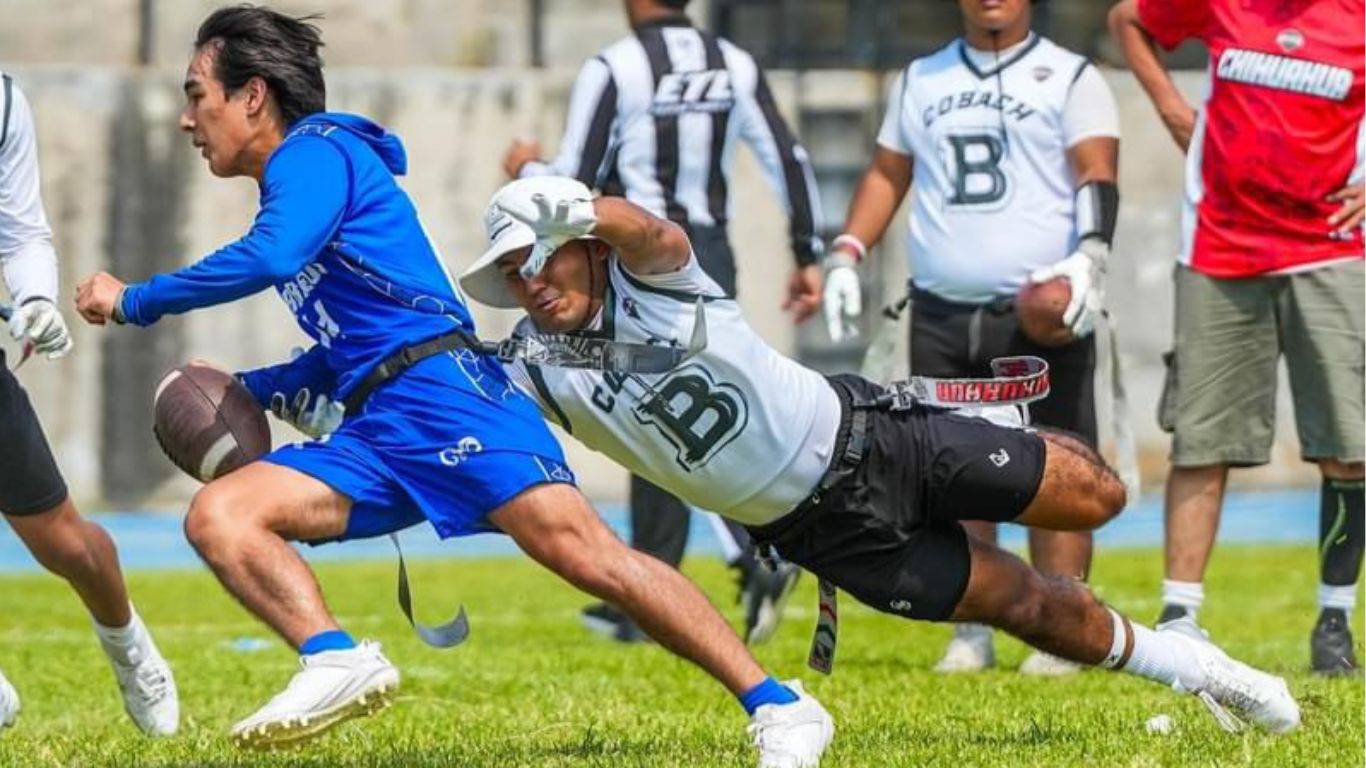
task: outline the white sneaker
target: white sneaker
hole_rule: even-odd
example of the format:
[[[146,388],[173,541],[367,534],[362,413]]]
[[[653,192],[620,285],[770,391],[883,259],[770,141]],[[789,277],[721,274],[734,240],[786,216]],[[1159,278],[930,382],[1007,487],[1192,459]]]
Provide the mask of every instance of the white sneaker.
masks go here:
[[[759,753],[759,768],[814,768],[819,765],[821,756],[833,737],[834,727],[832,717],[815,698],[805,692],[799,679],[782,683],[799,696],[798,701],[787,704],[773,704],[761,706],[755,711],[747,731]]]
[[[947,673],[976,672],[995,666],[993,634],[991,628],[980,624],[964,623],[955,625],[953,637],[946,648],[944,655],[934,668],[936,672]]]
[[[1055,677],[1070,675],[1081,671],[1081,665],[1076,663],[1042,651],[1034,651],[1021,665],[1018,671],[1022,674],[1034,676]]]
[[[20,700],[16,690],[0,672],[0,730],[14,724],[21,709]]]
[[[1273,733],[1286,733],[1297,728],[1300,722],[1300,710],[1283,679],[1255,669],[1232,658],[1212,643],[1194,638],[1174,628],[1162,630],[1185,645],[1202,679],[1177,679],[1172,687],[1179,692],[1190,692],[1201,700],[1225,730],[1236,733],[1243,729],[1243,723],[1235,713],[1243,715],[1262,728]]]
[[[97,629],[102,648],[109,659],[121,692],[126,712],[144,734],[157,737],[172,735],[178,730],[179,708],[178,696],[171,670],[139,618],[135,614],[131,626],[131,644],[123,645],[112,642]]]
[[[327,651],[300,657],[300,671],[295,674],[285,689],[254,714],[234,725],[231,731],[232,738],[241,746],[268,747],[310,738],[348,719],[373,713],[388,705],[399,684],[399,671],[382,655],[379,642],[365,641],[353,649]]]

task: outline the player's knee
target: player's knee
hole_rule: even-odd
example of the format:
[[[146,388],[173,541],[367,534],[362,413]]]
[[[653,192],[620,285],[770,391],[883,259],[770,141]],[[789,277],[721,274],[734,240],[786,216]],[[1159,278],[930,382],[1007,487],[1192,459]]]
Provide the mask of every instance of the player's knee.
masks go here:
[[[186,539],[202,554],[217,546],[230,537],[233,531],[245,522],[232,498],[233,494],[217,483],[210,483],[200,489],[192,499],[183,524]]]
[[[1097,528],[1107,523],[1119,514],[1127,504],[1127,492],[1123,483],[1111,473],[1103,471],[1098,471],[1092,499],[1095,507],[1092,511],[1093,528]]]
[[[91,570],[95,567],[95,555],[78,528],[67,526],[55,526],[47,530],[44,535],[29,542],[29,548],[36,560],[47,570],[60,576]]]

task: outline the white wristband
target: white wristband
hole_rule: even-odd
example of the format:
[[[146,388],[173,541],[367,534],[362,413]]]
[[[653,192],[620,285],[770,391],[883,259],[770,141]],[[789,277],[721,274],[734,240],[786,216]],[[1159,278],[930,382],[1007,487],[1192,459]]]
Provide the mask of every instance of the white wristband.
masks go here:
[[[832,250],[841,246],[846,246],[854,251],[859,261],[866,260],[868,248],[860,239],[853,235],[848,233],[842,233],[833,239],[832,244]]]

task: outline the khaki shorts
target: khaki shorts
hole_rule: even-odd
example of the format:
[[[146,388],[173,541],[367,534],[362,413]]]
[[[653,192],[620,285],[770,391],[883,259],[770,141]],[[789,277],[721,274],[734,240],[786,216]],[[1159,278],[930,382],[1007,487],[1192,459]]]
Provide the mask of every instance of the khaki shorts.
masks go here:
[[[1173,433],[1172,463],[1183,468],[1223,464],[1247,466],[1268,463],[1273,442],[1278,358],[1286,357],[1302,458],[1362,461],[1366,452],[1366,410],[1363,406],[1366,298],[1366,276],[1361,259],[1292,275],[1234,279],[1211,278],[1180,265],[1175,272],[1175,349],[1166,355],[1167,377],[1157,416],[1163,429]]]

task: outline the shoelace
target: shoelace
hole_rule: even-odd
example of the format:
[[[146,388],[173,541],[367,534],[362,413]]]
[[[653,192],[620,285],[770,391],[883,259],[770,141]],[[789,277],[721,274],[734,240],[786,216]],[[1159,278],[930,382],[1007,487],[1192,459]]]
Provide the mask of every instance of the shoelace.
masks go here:
[[[170,681],[164,670],[157,666],[142,664],[134,675],[134,684],[141,696],[153,703],[159,702],[169,694]]]

